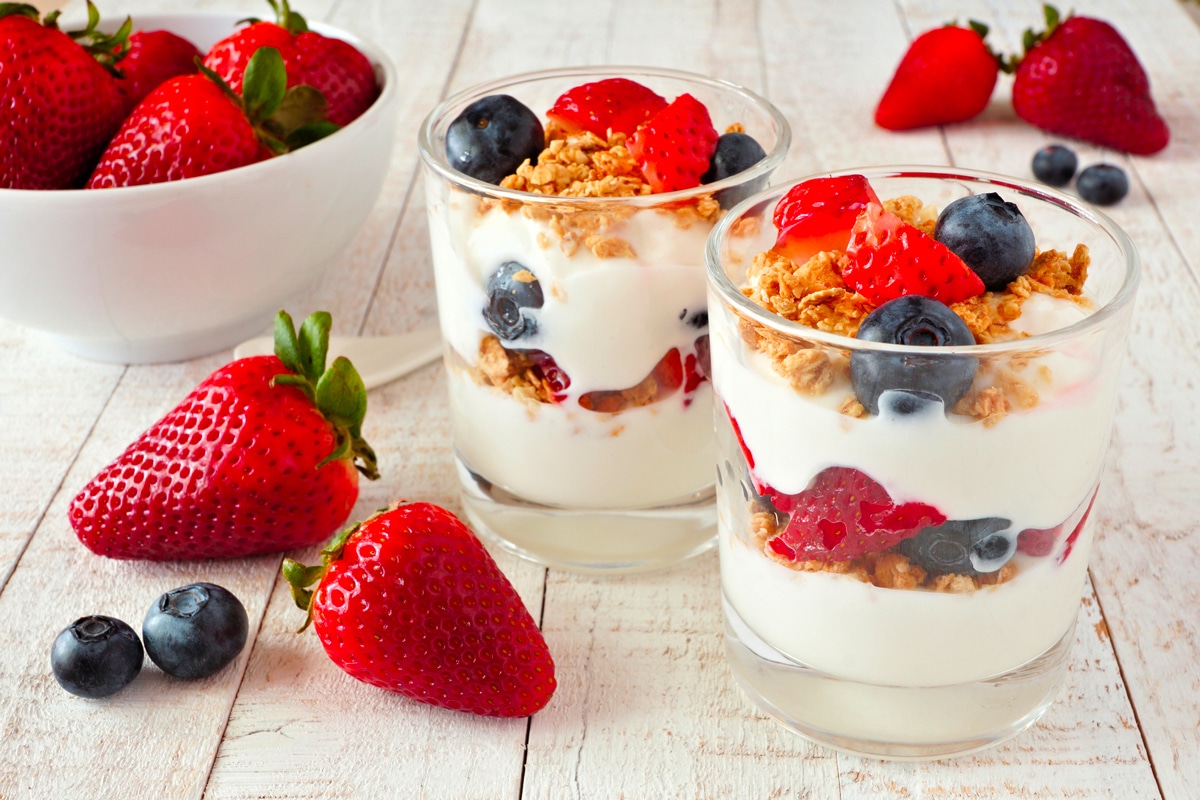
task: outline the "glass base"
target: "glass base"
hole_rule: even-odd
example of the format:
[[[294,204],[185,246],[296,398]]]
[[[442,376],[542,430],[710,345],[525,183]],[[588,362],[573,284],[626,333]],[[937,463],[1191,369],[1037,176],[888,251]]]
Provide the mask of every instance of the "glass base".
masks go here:
[[[943,686],[906,687],[870,684],[841,679],[815,670],[789,658],[756,636],[724,599],[726,654],[735,678],[754,703],[787,728],[816,743],[855,755],[897,760],[921,760],[963,755],[992,747],[1016,735],[1034,723],[1052,703],[1065,674],[1074,626],[1053,646],[1033,660],[1012,671],[975,682]]]
[[[645,571],[670,566],[713,548],[716,542],[716,514],[712,487],[668,506],[627,509],[572,509],[547,506],[526,501],[496,487],[474,473],[456,458],[465,516],[479,535],[509,552],[538,563],[575,571],[612,574]]]

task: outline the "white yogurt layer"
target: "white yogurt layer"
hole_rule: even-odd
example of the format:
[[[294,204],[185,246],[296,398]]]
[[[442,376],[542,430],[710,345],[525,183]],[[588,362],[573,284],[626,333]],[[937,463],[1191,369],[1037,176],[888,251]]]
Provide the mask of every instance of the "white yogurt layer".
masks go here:
[[[1115,405],[1116,358],[1107,359],[1093,340],[1082,338],[1033,360],[1016,373],[1037,390],[1039,402],[1028,410],[1013,409],[992,428],[974,419],[940,412],[851,418],[836,409],[853,391],[845,375],[819,398],[798,394],[762,354],[747,351],[734,322],[723,318],[714,323],[711,338],[715,390],[737,424],[753,462],[753,479],[788,494],[801,493],[821,470],[834,465],[858,469],[882,485],[896,503],[919,502],[934,506],[949,519],[1007,518],[1013,531],[1054,527],[1081,515],[1101,472]],[[747,543],[748,531],[736,530],[723,507],[719,519],[723,591],[755,634],[796,661],[840,677],[887,685],[926,686],[977,680],[1018,667],[1058,642],[1077,615],[1091,534],[1089,523],[1066,562],[1016,554],[1017,575],[1009,582],[962,595],[879,588],[839,574],[797,572],[774,562]],[[1040,296],[1027,303],[1026,332],[1034,333],[1078,321],[1087,311],[1069,301]]]
[[[790,658],[831,676],[878,685],[913,687],[947,686],[986,679],[1015,669],[1039,656],[1059,641],[1072,624],[1078,612],[1094,524],[1090,517],[1066,560],[1060,566],[1056,557],[1030,558],[1017,553],[1019,575],[1011,581],[961,594],[880,588],[840,574],[798,572],[767,558],[729,528],[723,515],[719,519],[719,546],[723,592],[753,633]]]
[[[518,261],[540,281],[545,305],[525,313],[537,322],[537,334],[501,343],[512,350],[544,350],[571,379],[561,403],[530,406],[494,388],[478,385],[463,370],[451,368],[449,382],[455,445],[470,469],[520,497],[544,504],[583,508],[645,507],[670,502],[701,491],[712,483],[714,458],[710,385],[706,382],[689,394],[682,389],[651,405],[610,414],[591,412],[579,406],[579,397],[588,391],[621,390],[638,385],[673,347],[685,361],[695,354],[695,340],[708,331],[688,324],[690,317],[706,309],[702,249],[711,226],[700,221],[681,229],[674,213],[642,209],[603,232],[630,243],[635,256],[599,258],[582,243],[571,251],[549,224],[497,206],[480,212],[479,198],[435,186],[429,190],[428,206],[441,327],[446,343],[464,364],[475,364],[482,339],[493,334],[483,317],[488,278],[506,261]]]

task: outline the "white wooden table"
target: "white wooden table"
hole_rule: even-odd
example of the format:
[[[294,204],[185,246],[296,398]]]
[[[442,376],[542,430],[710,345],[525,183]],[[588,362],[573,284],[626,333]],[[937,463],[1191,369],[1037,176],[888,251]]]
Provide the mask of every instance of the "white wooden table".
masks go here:
[[[1200,794],[1200,416],[1200,285],[1200,31],[1178,0],[1077,0],[1074,10],[1113,21],[1140,54],[1174,135],[1169,149],[1156,157],[1132,158],[1079,145],[1081,161],[1114,160],[1131,173],[1132,193],[1110,213],[1135,239],[1146,265],[1112,447],[1097,510],[1101,535],[1090,569],[1067,686],[1044,720],[1008,745],[975,757],[919,765],[856,759],[810,746],[755,710],[736,688],[723,661],[717,561],[713,552],[672,570],[625,578],[591,578],[538,567],[499,553],[497,558],[542,626],[557,663],[560,686],[549,707],[531,719],[501,721],[430,708],[352,681],[328,660],[314,635],[295,635],[298,620],[273,556],[232,562],[152,564],[105,560],[79,546],[66,520],[67,503],[89,478],[231,353],[163,366],[125,367],[92,363],[64,354],[35,334],[0,321],[0,798],[806,798],[1086,798],[1196,800]],[[993,23],[992,45],[1013,52],[1025,27],[1040,20],[1039,3],[974,0],[595,0],[590,3],[519,0],[294,0],[300,11],[377,40],[401,66],[401,121],[384,190],[366,225],[321,287],[289,310],[298,318],[319,307],[333,312],[336,333],[397,333],[434,323],[436,313],[416,149],[417,123],[445,93],[503,74],[567,64],[636,63],[672,66],[730,79],[762,92],[780,106],[795,128],[792,151],[778,178],[871,163],[947,163],[1026,176],[1032,153],[1049,139],[1012,116],[1005,76],[990,108],[974,123],[899,135],[873,128],[870,112],[911,36],[948,19],[973,17]],[[49,672],[49,647],[58,630],[85,613],[108,613],[138,625],[154,596],[197,578],[226,585],[243,599],[251,615],[251,643],[232,667],[200,683],[171,680],[149,664],[130,688],[107,701],[83,701],[60,690]],[[379,453],[383,480],[364,486],[358,516],[398,498],[431,500],[457,510],[442,367],[435,364],[372,393],[365,433]],[[201,7],[269,14],[262,0],[107,0],[105,14]]]

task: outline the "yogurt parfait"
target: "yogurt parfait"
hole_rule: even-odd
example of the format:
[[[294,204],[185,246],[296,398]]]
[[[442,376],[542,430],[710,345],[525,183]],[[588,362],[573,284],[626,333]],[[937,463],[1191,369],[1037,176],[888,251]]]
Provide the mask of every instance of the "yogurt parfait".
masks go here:
[[[443,335],[454,446],[466,515],[480,533],[526,558],[581,570],[635,570],[669,564],[709,548],[715,542],[712,409],[704,264],[706,236],[730,206],[761,188],[784,154],[790,137],[786,123],[769,102],[738,86],[681,72],[638,68],[575,68],[517,76],[470,89],[446,100],[428,116],[420,135],[440,324]]]
[[[985,748],[1021,731],[1049,706],[1065,670],[1095,528],[1094,506],[1116,405],[1118,379],[1138,275],[1138,258],[1127,236],[1108,219],[1055,192],[998,176],[951,169],[922,167],[860,171],[819,177],[757,195],[722,220],[709,243],[711,365],[717,407],[719,545],[728,655],[735,677],[757,703],[786,725],[819,742],[856,753],[895,758],[935,757]]]

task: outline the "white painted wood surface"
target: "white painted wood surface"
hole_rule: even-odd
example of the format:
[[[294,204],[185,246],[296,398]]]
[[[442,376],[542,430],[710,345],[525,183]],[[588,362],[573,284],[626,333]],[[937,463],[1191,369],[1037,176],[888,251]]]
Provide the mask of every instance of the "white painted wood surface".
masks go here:
[[[313,635],[296,636],[297,615],[277,574],[279,557],[194,565],[125,563],[96,558],[78,545],[65,518],[68,501],[97,470],[229,355],[225,353],[174,365],[126,368],[89,363],[60,352],[37,335],[0,321],[0,664],[0,798],[807,798],[1085,798],[1195,800],[1200,796],[1200,508],[1200,427],[1195,410],[1200,373],[1200,225],[1195,224],[1200,167],[1200,31],[1177,0],[1079,0],[1073,10],[1114,21],[1141,57],[1175,136],[1167,152],[1139,159],[1080,145],[1083,163],[1113,159],[1131,172],[1133,192],[1109,213],[1135,238],[1146,266],[1098,516],[1101,532],[1085,593],[1068,685],[1049,714],[1023,737],[983,755],[928,764],[894,764],[851,758],[805,744],[750,707],[723,664],[716,555],[656,574],[606,580],[543,569],[499,553],[498,560],[542,625],[559,669],[560,689],[551,704],[531,720],[490,720],[424,707],[352,681],[330,663]],[[993,24],[992,45],[1012,52],[1041,11],[1034,0],[843,0],[839,2],[680,0],[596,0],[588,4],[537,0],[295,0],[300,11],[375,39],[401,66],[401,122],[384,190],[367,224],[322,285],[290,310],[330,309],[338,333],[400,333],[436,319],[415,141],[418,122],[445,92],[506,73],[566,64],[637,63],[667,65],[725,77],[766,93],[792,121],[795,143],[779,178],[838,167],[882,163],[948,163],[1026,176],[1031,155],[1048,138],[1012,116],[1007,77],[981,119],[949,128],[892,135],[871,126],[872,108],[911,36],[947,19],[974,17]],[[195,578],[225,584],[248,605],[253,641],[233,667],[197,684],[169,679],[150,664],[128,690],[106,701],[84,702],[60,691],[49,672],[48,649],[57,631],[83,613],[110,613],[136,624],[159,592]],[[430,500],[457,510],[441,367],[434,365],[372,393],[366,433],[380,454],[384,480],[364,487],[360,515],[397,497]],[[261,0],[109,0],[105,14],[198,7],[265,13]]]

